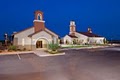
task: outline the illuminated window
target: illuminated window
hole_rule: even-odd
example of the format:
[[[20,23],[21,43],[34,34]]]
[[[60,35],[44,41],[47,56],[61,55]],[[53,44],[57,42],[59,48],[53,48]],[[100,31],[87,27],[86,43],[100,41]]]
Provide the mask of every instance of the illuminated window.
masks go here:
[[[38,15],[38,20],[40,20],[40,15]]]
[[[22,46],[24,46],[25,41],[23,37],[22,42]]]
[[[42,20],[42,15],[40,14],[38,14],[37,18],[38,20]]]

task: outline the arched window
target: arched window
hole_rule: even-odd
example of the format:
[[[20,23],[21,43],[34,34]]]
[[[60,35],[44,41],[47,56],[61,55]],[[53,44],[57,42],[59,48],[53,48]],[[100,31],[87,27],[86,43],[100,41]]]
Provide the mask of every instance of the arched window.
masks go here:
[[[42,20],[42,15],[40,14],[38,14],[37,18],[38,16],[38,20]]]
[[[68,44],[69,44],[69,41],[67,39],[65,43]]]
[[[38,20],[41,20],[40,15],[38,15]]]

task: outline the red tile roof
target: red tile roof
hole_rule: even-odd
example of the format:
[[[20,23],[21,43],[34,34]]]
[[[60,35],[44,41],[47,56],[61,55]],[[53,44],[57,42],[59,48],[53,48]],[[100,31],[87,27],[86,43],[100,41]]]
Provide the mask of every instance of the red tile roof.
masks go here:
[[[68,35],[69,37],[74,38],[79,38],[77,37],[72,35]]]
[[[79,33],[89,37],[102,37],[102,36],[92,33],[86,32],[77,32]]]

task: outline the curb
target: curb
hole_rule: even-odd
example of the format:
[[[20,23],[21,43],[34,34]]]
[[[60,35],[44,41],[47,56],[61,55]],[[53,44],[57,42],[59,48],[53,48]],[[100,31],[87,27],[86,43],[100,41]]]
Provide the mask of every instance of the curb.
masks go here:
[[[22,52],[4,52],[0,53],[0,55],[8,55],[19,54],[23,54],[30,53],[34,53],[34,51],[26,51]]]
[[[35,53],[35,51],[24,51],[22,52],[4,52],[0,53],[0,55],[7,55],[20,54],[33,53],[41,57],[51,56],[64,55],[65,55],[65,51],[64,53],[53,54],[49,54],[45,53],[46,54]],[[112,47],[110,46],[93,46],[91,47],[76,48],[64,48],[59,50],[64,50],[77,49],[75,50],[84,49],[92,49],[103,48]]]
[[[52,56],[50,57],[55,56],[60,56],[65,55],[65,52],[62,53],[52,54],[45,53],[47,54],[42,54],[36,53],[38,54],[34,53],[38,56],[41,57],[48,57]]]

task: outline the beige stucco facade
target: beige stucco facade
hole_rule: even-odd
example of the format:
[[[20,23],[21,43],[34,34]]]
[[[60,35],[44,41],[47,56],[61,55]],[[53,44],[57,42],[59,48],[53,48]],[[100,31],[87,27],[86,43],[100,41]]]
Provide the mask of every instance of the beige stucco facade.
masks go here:
[[[17,46],[19,45],[23,46],[28,45],[28,47],[31,43],[31,38],[27,36],[29,35],[33,33],[34,33],[34,28],[32,28],[34,27],[30,28],[21,32],[18,33],[14,35],[14,43],[13,44]]]
[[[75,32],[75,36],[78,38],[72,38],[67,35],[63,38],[64,45],[65,44],[73,44],[73,42],[75,39],[77,43],[75,44],[104,44],[104,39],[106,38],[102,37],[89,37],[85,35]]]
[[[104,39],[106,38],[102,37],[91,37],[81,34],[77,32],[75,34],[78,38],[79,41],[81,41],[81,44],[86,44],[84,43],[91,44],[95,44],[93,43],[98,44],[104,44]]]
[[[67,35],[63,38],[64,42],[63,40],[64,44],[74,44],[74,40],[76,43],[78,40],[78,38],[73,38]]]
[[[88,43],[87,38],[88,40],[88,37],[79,33],[75,32],[75,36],[79,37],[78,38],[79,44],[83,44]]]
[[[105,37],[100,36],[93,33],[92,32],[91,27],[90,29],[89,27],[87,32],[77,32],[76,30],[76,26],[74,21],[70,21],[70,28],[69,35],[67,35],[64,37],[63,38],[63,42],[65,45],[67,41],[67,45],[68,43],[71,44],[75,44],[72,42],[76,41],[76,44],[104,44]]]
[[[104,44],[104,39],[106,38],[102,37],[89,37],[88,40],[89,40],[88,43],[91,44]]]
[[[42,48],[48,48],[48,44],[53,42],[56,43],[58,42],[58,36],[53,34],[52,32],[53,35],[50,34],[45,31],[44,30],[39,32],[39,33],[36,34],[31,37],[28,37],[29,35],[33,33],[33,28],[29,28],[31,29],[26,30],[14,35],[14,45],[15,45],[20,49],[24,49],[25,48],[29,50],[33,50],[37,49],[36,45],[37,41],[42,41]]]

